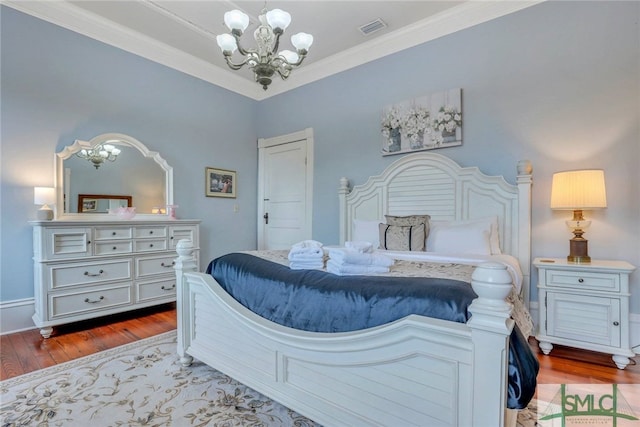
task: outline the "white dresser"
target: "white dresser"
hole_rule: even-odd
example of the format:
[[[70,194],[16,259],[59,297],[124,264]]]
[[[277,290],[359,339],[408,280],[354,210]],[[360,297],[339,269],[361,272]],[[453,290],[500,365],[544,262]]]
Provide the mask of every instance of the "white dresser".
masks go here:
[[[569,263],[566,259],[548,258],[535,258],[534,263],[538,270],[539,331],[536,337],[544,354],[549,354],[553,347],[552,343],[612,354],[618,369],[624,369],[635,354],[630,347],[629,276],[636,268],[625,261],[611,261],[593,260],[588,264]]]
[[[176,300],[176,283],[173,265],[177,255],[174,249],[180,239],[190,239],[199,253],[199,220],[70,221],[33,221],[35,314],[33,320],[43,337],[48,338],[51,334],[54,326],[165,303]]]

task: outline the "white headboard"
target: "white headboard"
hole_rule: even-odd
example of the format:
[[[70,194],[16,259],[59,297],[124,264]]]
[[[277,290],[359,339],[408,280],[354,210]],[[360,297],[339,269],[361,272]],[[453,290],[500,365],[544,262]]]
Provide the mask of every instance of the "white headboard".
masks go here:
[[[524,297],[527,305],[529,298],[531,225],[531,163],[526,160],[518,162],[517,185],[508,184],[502,176],[487,176],[476,167],[462,167],[447,157],[429,152],[420,152],[404,156],[391,164],[379,175],[370,177],[365,184],[356,186],[350,191],[347,178],[341,178],[339,193],[340,203],[340,243],[351,240],[354,219],[384,221],[384,214],[398,215],[429,214],[433,220],[460,220],[480,218],[497,215],[498,219],[500,242],[503,253],[510,254],[519,260],[524,276]]]

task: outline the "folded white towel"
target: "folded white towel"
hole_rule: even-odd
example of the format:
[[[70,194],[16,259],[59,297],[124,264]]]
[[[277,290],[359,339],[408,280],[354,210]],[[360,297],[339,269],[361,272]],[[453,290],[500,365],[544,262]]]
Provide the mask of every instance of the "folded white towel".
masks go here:
[[[324,246],[321,242],[313,240],[306,240],[296,243],[291,246],[291,249],[300,249],[317,248],[321,248]]]
[[[322,260],[324,257],[324,253],[321,249],[319,252],[314,252],[300,253],[302,252],[294,253],[289,252],[288,257],[289,261],[313,261]]]
[[[387,256],[376,253],[364,253],[356,252],[350,249],[340,248],[328,248],[328,254],[331,260],[338,264],[348,264],[367,265],[385,267],[389,267],[394,264],[394,260]]]
[[[327,263],[327,271],[334,274],[339,275],[367,275],[385,273],[389,271],[389,268],[387,267],[369,265],[347,264],[341,264],[337,263],[330,259]]]
[[[345,248],[353,250],[360,253],[369,253],[373,252],[373,245],[371,242],[361,241],[346,241],[345,244]]]
[[[289,267],[293,270],[312,269],[310,270],[319,269],[323,269],[324,267],[324,260],[320,258],[320,261],[309,261],[305,262],[299,261],[290,262]]]
[[[323,255],[323,243],[313,240],[305,240],[292,245],[289,254],[289,256],[300,254],[314,254],[312,255],[318,254]]]

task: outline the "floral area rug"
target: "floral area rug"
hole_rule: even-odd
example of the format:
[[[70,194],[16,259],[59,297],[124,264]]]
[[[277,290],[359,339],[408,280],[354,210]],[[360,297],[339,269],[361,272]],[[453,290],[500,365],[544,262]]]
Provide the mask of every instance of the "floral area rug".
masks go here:
[[[264,396],[223,374],[197,361],[190,367],[181,367],[176,352],[176,331],[170,332],[0,382],[0,427],[25,426],[223,426],[277,426],[310,427],[318,424]],[[519,413],[518,427],[535,427],[535,400],[528,409]]]

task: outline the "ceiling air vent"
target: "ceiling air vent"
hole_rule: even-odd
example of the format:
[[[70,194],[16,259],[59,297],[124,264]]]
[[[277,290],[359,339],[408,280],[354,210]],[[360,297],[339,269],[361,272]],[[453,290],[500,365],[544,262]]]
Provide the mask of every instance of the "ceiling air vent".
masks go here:
[[[367,36],[382,29],[387,27],[387,25],[382,19],[378,18],[373,21],[369,23],[363,25],[359,27],[359,29],[363,35]]]

